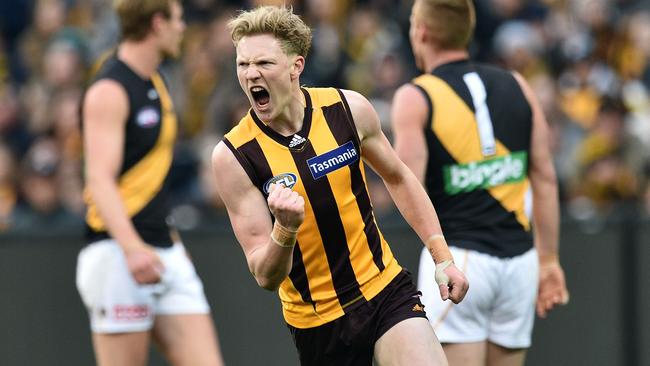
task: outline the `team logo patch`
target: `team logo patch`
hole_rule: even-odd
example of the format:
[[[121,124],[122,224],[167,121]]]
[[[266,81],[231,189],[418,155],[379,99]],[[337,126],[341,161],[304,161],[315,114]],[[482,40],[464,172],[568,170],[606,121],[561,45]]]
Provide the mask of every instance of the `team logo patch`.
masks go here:
[[[154,100],[158,99],[158,94],[156,90],[157,89],[151,88],[153,89],[149,89],[147,93],[147,98],[148,96],[149,100]]]
[[[310,171],[314,179],[318,179],[334,171],[354,163],[359,160],[359,155],[352,141],[350,141],[343,145],[342,145],[335,149],[307,160]]]
[[[160,122],[160,115],[156,108],[149,106],[141,108],[136,117],[136,121],[139,126],[145,128],[150,128],[156,125]]]
[[[271,184],[281,184],[287,188],[292,188],[297,182],[297,176],[292,173],[283,173],[273,177],[266,182],[263,187],[264,193],[269,194],[269,191]]]

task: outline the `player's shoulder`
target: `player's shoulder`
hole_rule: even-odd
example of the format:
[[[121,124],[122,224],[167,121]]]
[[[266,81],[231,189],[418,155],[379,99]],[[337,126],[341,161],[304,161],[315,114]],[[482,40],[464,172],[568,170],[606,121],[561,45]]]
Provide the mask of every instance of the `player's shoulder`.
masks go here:
[[[232,145],[237,148],[254,139],[260,134],[262,133],[261,129],[257,126],[251,115],[252,109],[239,120],[239,122],[235,125],[225,134],[223,139]]]
[[[88,107],[96,104],[103,105],[110,105],[119,104],[126,101],[128,102],[128,94],[123,84],[116,80],[108,78],[104,78],[98,80],[88,87],[84,95],[84,104]]]
[[[484,78],[499,80],[507,80],[512,82],[516,82],[515,77],[513,71],[503,67],[496,65],[484,63],[475,63],[475,67],[483,79]]]
[[[430,106],[430,98],[425,89],[415,82],[410,82],[402,85],[395,91],[392,102],[394,111],[399,111],[401,114],[408,113],[420,114]]]
[[[332,87],[303,87],[302,89],[308,93],[312,107],[317,108],[327,107],[333,105],[342,101],[341,93],[341,89],[336,88]]]

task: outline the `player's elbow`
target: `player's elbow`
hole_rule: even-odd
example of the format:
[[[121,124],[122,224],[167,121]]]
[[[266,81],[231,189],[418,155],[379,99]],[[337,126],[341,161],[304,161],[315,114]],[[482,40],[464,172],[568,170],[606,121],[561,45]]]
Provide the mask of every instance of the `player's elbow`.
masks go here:
[[[280,280],[264,276],[255,276],[256,280],[259,286],[264,289],[269,291],[273,291],[274,292],[278,290],[282,282],[282,280]]]

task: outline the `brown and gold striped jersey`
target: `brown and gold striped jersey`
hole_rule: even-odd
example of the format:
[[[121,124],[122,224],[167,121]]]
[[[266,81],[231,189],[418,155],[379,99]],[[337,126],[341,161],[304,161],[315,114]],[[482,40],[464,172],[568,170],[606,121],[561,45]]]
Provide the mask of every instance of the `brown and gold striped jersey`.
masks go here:
[[[161,75],[157,72],[148,80],[143,79],[114,55],[105,59],[91,83],[104,79],[113,79],[122,85],[127,93],[129,104],[129,112],[124,133],[123,160],[118,179],[119,190],[127,211],[137,231],[144,241],[154,246],[167,247],[173,245],[166,220],[169,213],[166,184],[173,157],[173,153],[177,130],[177,120],[172,101]],[[86,222],[87,241],[92,242],[110,237],[104,222],[87,189],[84,196],[87,205]]]
[[[358,304],[373,298],[402,270],[377,226],[366,186],[364,167],[361,157],[360,142],[347,102],[339,90],[332,88],[302,88],[306,103],[302,129],[291,136],[282,136],[264,124],[252,110],[225,136],[224,141],[234,154],[254,185],[266,196],[271,182],[279,182],[299,193],[305,200],[305,219],[299,230],[293,254],[293,265],[290,273],[279,289],[285,321],[296,328],[308,328],[318,326],[338,318]]]
[[[425,132],[429,157],[425,177],[425,185],[435,207],[445,235],[450,245],[478,251],[500,257],[509,257],[521,254],[533,247],[529,214],[529,187],[528,170],[532,124],[532,114],[530,106],[515,78],[510,72],[494,67],[464,60],[441,65],[428,74],[415,78],[413,84],[421,90],[429,103],[429,117]]]

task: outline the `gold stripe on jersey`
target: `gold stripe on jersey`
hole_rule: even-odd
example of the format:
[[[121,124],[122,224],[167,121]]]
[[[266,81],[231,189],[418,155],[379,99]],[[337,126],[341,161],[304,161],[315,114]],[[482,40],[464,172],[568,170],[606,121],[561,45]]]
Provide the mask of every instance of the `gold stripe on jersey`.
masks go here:
[[[160,99],[162,116],[159,137],[152,149],[137,163],[119,177],[118,184],[119,192],[125,206],[128,216],[132,217],[142,210],[155,196],[161,189],[167,176],[172,163],[174,142],[176,137],[177,129],[176,117],[171,99],[163,81],[159,74],[154,74],[151,79]],[[107,227],[88,191],[86,189],[85,196],[88,207],[86,218],[88,224],[94,231],[105,231]]]
[[[292,189],[300,194],[305,200],[305,218],[299,230],[297,241],[308,282],[310,303],[303,301],[303,289],[298,289],[289,276],[282,284],[279,291],[285,319],[290,325],[299,328],[315,327],[344,316],[347,304],[340,301],[334,278],[341,273],[331,273],[329,253],[345,253],[341,248],[347,248],[353,277],[349,286],[357,286],[360,295],[351,300],[373,299],[402,269],[393,256],[387,243],[379,233],[384,269],[381,273],[374,261],[358,199],[352,190],[354,169],[361,169],[359,182],[366,189],[361,159],[348,167],[340,168],[314,181],[304,156],[312,149],[315,157],[336,149],[354,138],[352,127],[344,116],[342,101],[336,89],[307,88],[312,105],[311,116],[311,126],[306,136],[308,143],[302,152],[293,151],[273,138],[248,114],[225,137],[240,155],[253,154],[249,151],[251,143],[258,145],[262,153],[247,156],[257,175],[263,174],[259,161],[255,163],[253,159],[265,159],[273,177],[285,173],[294,173],[298,178]],[[315,212],[317,203],[310,201],[323,198],[314,194],[316,188],[320,193],[324,184],[334,197],[337,212]],[[318,224],[325,214],[328,220],[340,220],[343,230],[341,238],[347,242],[332,243],[332,232],[322,232]],[[342,113],[332,120],[327,120],[324,110],[330,108]],[[260,176],[262,184],[271,177]],[[342,134],[346,134],[345,141],[340,140]],[[308,197],[308,190],[313,195]]]
[[[315,223],[314,213],[309,200],[305,198],[305,217],[297,236],[297,241],[301,249],[306,272],[309,279],[309,289],[313,299],[318,304],[320,300],[337,297],[332,281],[327,261],[317,260],[321,258],[325,258],[326,254],[323,246],[311,245],[301,245],[301,243],[309,243],[310,239],[321,237],[318,227]],[[291,155],[290,151],[260,131],[257,135],[257,140],[260,146],[264,146],[264,156],[274,176],[287,172],[297,172],[298,170]],[[283,308],[290,311],[294,308],[295,299],[301,299],[301,295],[288,277],[281,285],[279,292],[280,297],[283,303]],[[339,316],[343,314],[343,310],[335,303],[331,303],[329,308],[323,309],[317,306],[316,312],[334,312]],[[300,176],[293,188],[296,192],[305,192],[303,181]],[[312,294],[322,294],[322,298],[316,297]],[[230,140],[230,134],[228,139],[234,144],[238,139]],[[314,309],[309,309],[312,313]]]
[[[350,259],[355,275],[360,283],[365,283],[379,274],[379,270],[373,262],[371,252],[354,246],[367,246],[363,225],[343,225],[350,253],[360,253],[361,255]],[[344,222],[363,222],[356,197],[349,193],[352,182],[348,169],[339,169],[325,176],[330,182],[338,207],[338,214]],[[324,154],[338,145],[327,124],[321,110],[314,110],[312,126],[309,137],[317,155]],[[366,299],[371,295],[365,292],[369,290],[362,285],[361,290]],[[387,243],[382,239],[382,248],[388,248]],[[332,99],[319,97],[321,101],[325,100],[329,102]],[[364,162],[360,160],[361,169],[363,173]],[[338,93],[333,93],[339,101]]]
[[[414,80],[415,84],[421,86],[428,94],[432,100],[434,108],[431,128],[441,144],[456,162],[463,164],[485,160],[482,153],[476,120],[473,112],[467,105],[445,81],[433,75],[422,75]],[[524,197],[529,187],[529,179],[527,178],[519,182],[492,187],[486,190],[506,209],[514,214],[517,220],[526,230],[530,230],[530,221],[525,212]],[[509,149],[497,139],[496,144],[496,154],[488,158],[502,157],[510,154]]]

